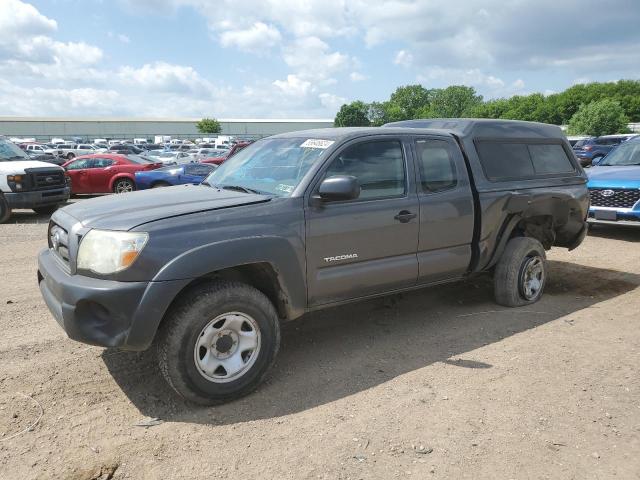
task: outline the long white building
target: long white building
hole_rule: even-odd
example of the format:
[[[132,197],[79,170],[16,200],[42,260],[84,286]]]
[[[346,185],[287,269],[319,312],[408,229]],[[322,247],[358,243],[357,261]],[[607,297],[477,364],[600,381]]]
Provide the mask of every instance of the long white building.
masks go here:
[[[0,135],[12,137],[28,137],[43,141],[56,137],[68,139],[79,137],[91,139],[98,138],[116,139],[139,138],[153,139],[154,135],[170,135],[177,138],[194,138],[211,135],[202,134],[197,131],[196,124],[200,119],[190,118],[94,118],[72,117],[65,118],[53,117],[0,117]],[[221,134],[241,137],[254,138],[292,131],[318,128],[333,127],[333,119],[218,119],[222,128]]]

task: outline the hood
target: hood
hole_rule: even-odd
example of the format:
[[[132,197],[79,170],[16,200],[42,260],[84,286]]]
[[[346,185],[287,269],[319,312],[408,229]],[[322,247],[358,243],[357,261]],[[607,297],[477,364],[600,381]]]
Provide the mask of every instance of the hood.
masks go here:
[[[266,202],[270,200],[269,196],[225,190],[220,190],[206,186],[182,185],[173,187],[168,187],[100,197],[75,203],[62,209],[67,214],[72,216],[82,223],[84,227],[112,230],[129,230],[137,226],[162,219],[195,213]]]
[[[23,169],[38,168],[62,169],[62,168],[51,163],[39,161],[30,160],[19,160],[3,162],[0,162],[0,170],[5,171],[9,171],[9,170],[13,173],[25,173]]]
[[[588,186],[594,188],[640,188],[640,166],[595,166],[585,170],[588,177]]]

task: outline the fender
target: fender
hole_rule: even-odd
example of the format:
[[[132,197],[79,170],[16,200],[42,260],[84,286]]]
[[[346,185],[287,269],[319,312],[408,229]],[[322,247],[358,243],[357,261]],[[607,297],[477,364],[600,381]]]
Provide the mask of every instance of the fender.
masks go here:
[[[276,273],[283,293],[289,318],[296,318],[306,311],[307,295],[305,274],[306,268],[304,249],[296,248],[286,238],[271,236],[255,236],[221,241],[200,246],[183,253],[166,264],[157,274],[153,280],[155,282],[200,278],[224,269],[244,265],[258,263],[267,263],[271,265]]]
[[[120,173],[119,173],[112,177],[109,183],[109,191],[113,192],[114,185],[116,181],[122,178],[126,178],[130,180],[135,184],[135,176],[131,174],[124,172]]]

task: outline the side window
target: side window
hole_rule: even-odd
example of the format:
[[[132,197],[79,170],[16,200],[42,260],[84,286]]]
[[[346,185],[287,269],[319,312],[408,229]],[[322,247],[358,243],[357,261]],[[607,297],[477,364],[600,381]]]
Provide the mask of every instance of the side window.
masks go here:
[[[67,166],[67,170],[74,170],[90,168],[89,163],[89,159],[81,159],[73,162]]]
[[[529,150],[536,174],[544,174],[567,173],[573,172],[575,169],[568,157],[562,146],[558,144],[528,144]]]
[[[97,158],[93,160],[94,164],[93,167],[96,168],[105,168],[110,166],[113,164],[113,160],[105,158]]]
[[[424,192],[433,193],[449,189],[455,187],[457,183],[456,172],[455,166],[450,154],[450,150],[448,142],[441,140],[416,140],[415,144],[422,189]]]
[[[405,166],[401,143],[397,141],[373,141],[358,144],[345,148],[333,161],[326,173],[325,178],[338,175],[348,175],[356,177],[359,181],[361,188],[360,199],[366,199],[392,197],[403,195],[406,189]]]
[[[526,178],[533,177],[535,172],[526,144],[510,143],[506,143],[487,141],[481,141],[477,143],[477,150],[486,174],[489,179],[494,181],[512,178]]]

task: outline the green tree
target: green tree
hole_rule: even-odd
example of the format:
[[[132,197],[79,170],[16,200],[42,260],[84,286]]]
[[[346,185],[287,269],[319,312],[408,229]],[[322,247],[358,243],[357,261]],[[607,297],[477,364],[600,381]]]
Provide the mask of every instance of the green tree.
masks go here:
[[[222,129],[220,123],[214,118],[203,118],[195,125],[200,133],[212,134],[216,134],[220,133]]]
[[[430,99],[433,91],[425,89],[423,86],[419,85],[410,85],[398,87],[394,93],[390,96],[389,103],[386,108],[389,113],[393,112],[393,116],[402,118],[394,118],[394,120],[402,120],[418,118],[418,113],[430,105]]]
[[[628,119],[619,103],[610,99],[605,99],[581,105],[569,121],[568,130],[570,134],[576,134],[597,136],[618,133],[622,133],[628,131],[627,125]]]
[[[337,127],[362,126],[370,126],[369,115],[369,106],[365,103],[361,101],[355,101],[348,104],[343,104],[335,117],[334,124]]]
[[[470,116],[474,109],[476,107],[482,103],[483,97],[477,93],[473,87],[458,85],[454,85],[443,89],[435,89],[430,91],[430,101],[428,105],[419,111],[419,118],[458,118]]]

